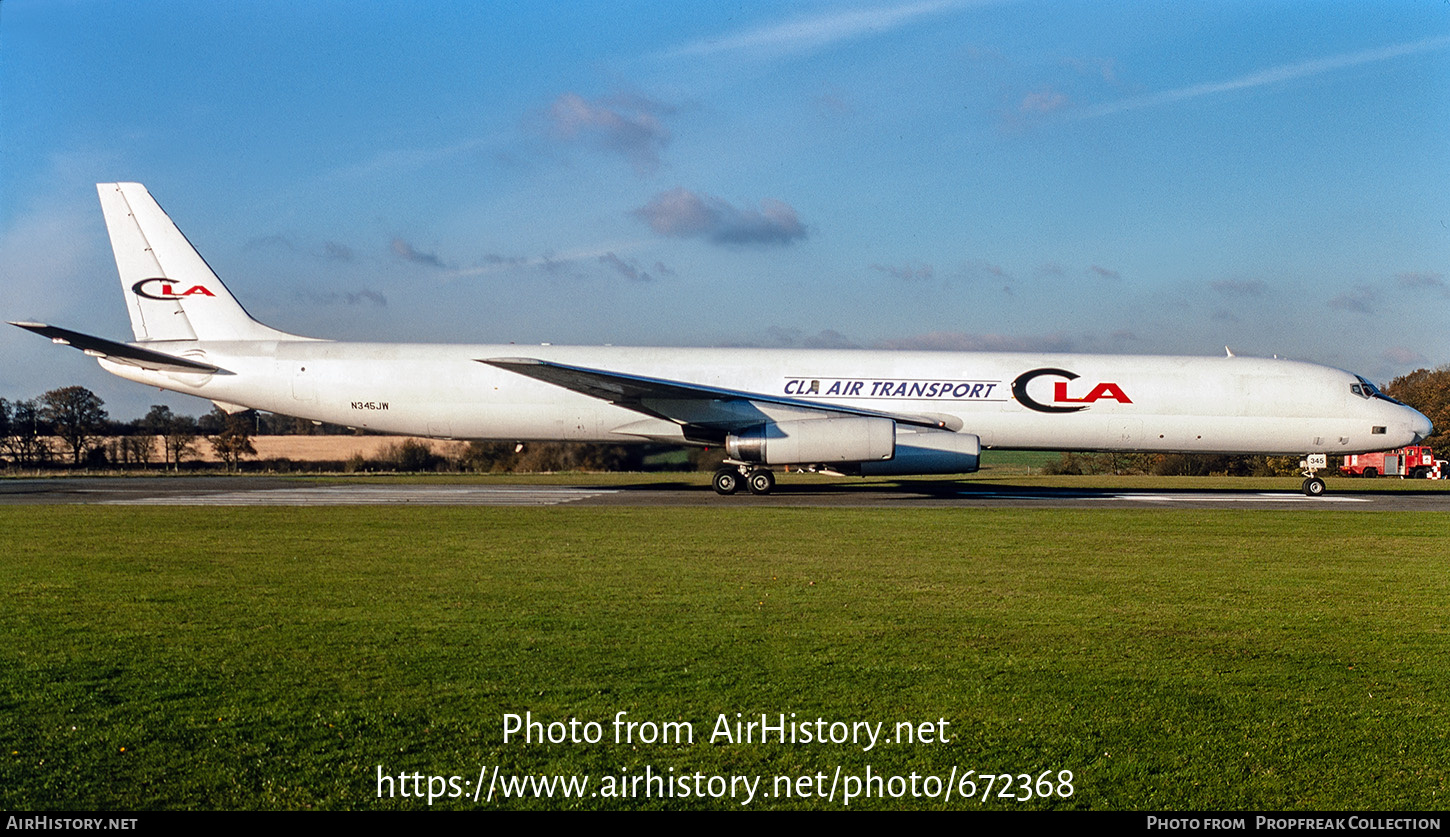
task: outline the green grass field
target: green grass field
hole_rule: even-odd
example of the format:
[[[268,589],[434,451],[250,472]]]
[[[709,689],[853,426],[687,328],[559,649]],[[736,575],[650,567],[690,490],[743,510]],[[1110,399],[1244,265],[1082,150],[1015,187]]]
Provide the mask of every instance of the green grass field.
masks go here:
[[[426,800],[377,797],[377,773],[475,777],[498,766],[502,773],[589,774],[594,782],[646,773],[761,776],[765,794],[776,777],[884,776],[1072,772],[1072,796],[1022,801],[915,797],[855,799],[852,808],[1293,809],[1444,809],[1450,796],[1450,621],[1446,518],[1428,513],[803,509],[135,508],[0,507],[0,584],[6,603],[0,614],[0,807],[8,809],[294,808],[420,808]],[[949,743],[844,744],[710,743],[717,716],[738,713],[851,722],[948,722]],[[740,799],[473,799],[437,798],[433,808],[740,808]],[[503,715],[528,712],[542,721],[600,721],[606,739],[598,744],[504,742]],[[691,723],[694,743],[614,744],[611,720],[623,710],[631,721]],[[842,799],[755,797],[753,808],[843,808]]]

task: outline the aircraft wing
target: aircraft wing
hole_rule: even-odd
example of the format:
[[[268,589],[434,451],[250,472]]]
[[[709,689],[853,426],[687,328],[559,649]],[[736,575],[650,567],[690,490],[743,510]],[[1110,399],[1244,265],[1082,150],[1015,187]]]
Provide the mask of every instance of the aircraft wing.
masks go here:
[[[50,338],[54,343],[73,346],[92,356],[142,368],[171,372],[202,372],[213,373],[221,371],[217,366],[135,346],[121,343],[41,323],[25,322],[11,322],[11,324]]]
[[[801,413],[800,418],[852,416],[887,418],[899,423],[936,429],[960,430],[960,421],[947,415],[893,413],[782,396],[726,389],[704,385],[575,366],[531,358],[487,358],[478,361],[587,395],[643,414],[668,420],[683,425],[719,431],[730,431],[759,424],[768,419],[758,408],[765,405]]]

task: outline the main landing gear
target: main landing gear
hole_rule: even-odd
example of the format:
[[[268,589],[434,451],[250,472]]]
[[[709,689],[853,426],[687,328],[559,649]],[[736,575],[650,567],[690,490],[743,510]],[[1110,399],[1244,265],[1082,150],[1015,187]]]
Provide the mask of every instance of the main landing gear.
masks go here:
[[[1310,497],[1318,497],[1324,494],[1326,490],[1325,482],[1317,476],[1317,470],[1327,467],[1327,454],[1309,454],[1300,463],[1300,467],[1304,469],[1302,473],[1305,477],[1302,486],[1303,493]]]
[[[715,472],[712,482],[714,490],[720,495],[730,495],[736,493],[744,484],[752,494],[761,495],[769,494],[775,486],[775,476],[769,468],[755,468],[745,465],[734,466],[726,465]]]

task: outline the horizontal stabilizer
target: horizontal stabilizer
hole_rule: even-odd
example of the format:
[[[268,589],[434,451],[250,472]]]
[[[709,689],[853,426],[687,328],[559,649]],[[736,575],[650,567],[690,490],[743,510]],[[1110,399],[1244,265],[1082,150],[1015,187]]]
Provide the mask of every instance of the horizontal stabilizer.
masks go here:
[[[72,346],[92,356],[146,369],[173,372],[198,372],[213,373],[221,371],[219,367],[209,364],[96,337],[65,329],[40,323],[22,322],[11,322],[11,324],[49,338],[55,343]]]

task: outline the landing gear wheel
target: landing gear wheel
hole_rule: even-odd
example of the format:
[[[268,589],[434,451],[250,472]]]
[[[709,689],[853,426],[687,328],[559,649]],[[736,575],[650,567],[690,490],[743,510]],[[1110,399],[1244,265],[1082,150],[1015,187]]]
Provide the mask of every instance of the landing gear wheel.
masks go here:
[[[741,475],[737,469],[728,467],[716,470],[712,482],[713,488],[719,495],[731,495],[737,492],[741,486]]]
[[[1305,478],[1302,484],[1302,492],[1308,497],[1319,497],[1325,493],[1326,486],[1322,478],[1317,477],[1317,471],[1328,467],[1327,455],[1322,453],[1313,453],[1307,455],[1299,464]]]
[[[767,469],[758,469],[751,472],[746,480],[751,493],[757,495],[767,495],[773,490],[775,483],[773,472]]]

